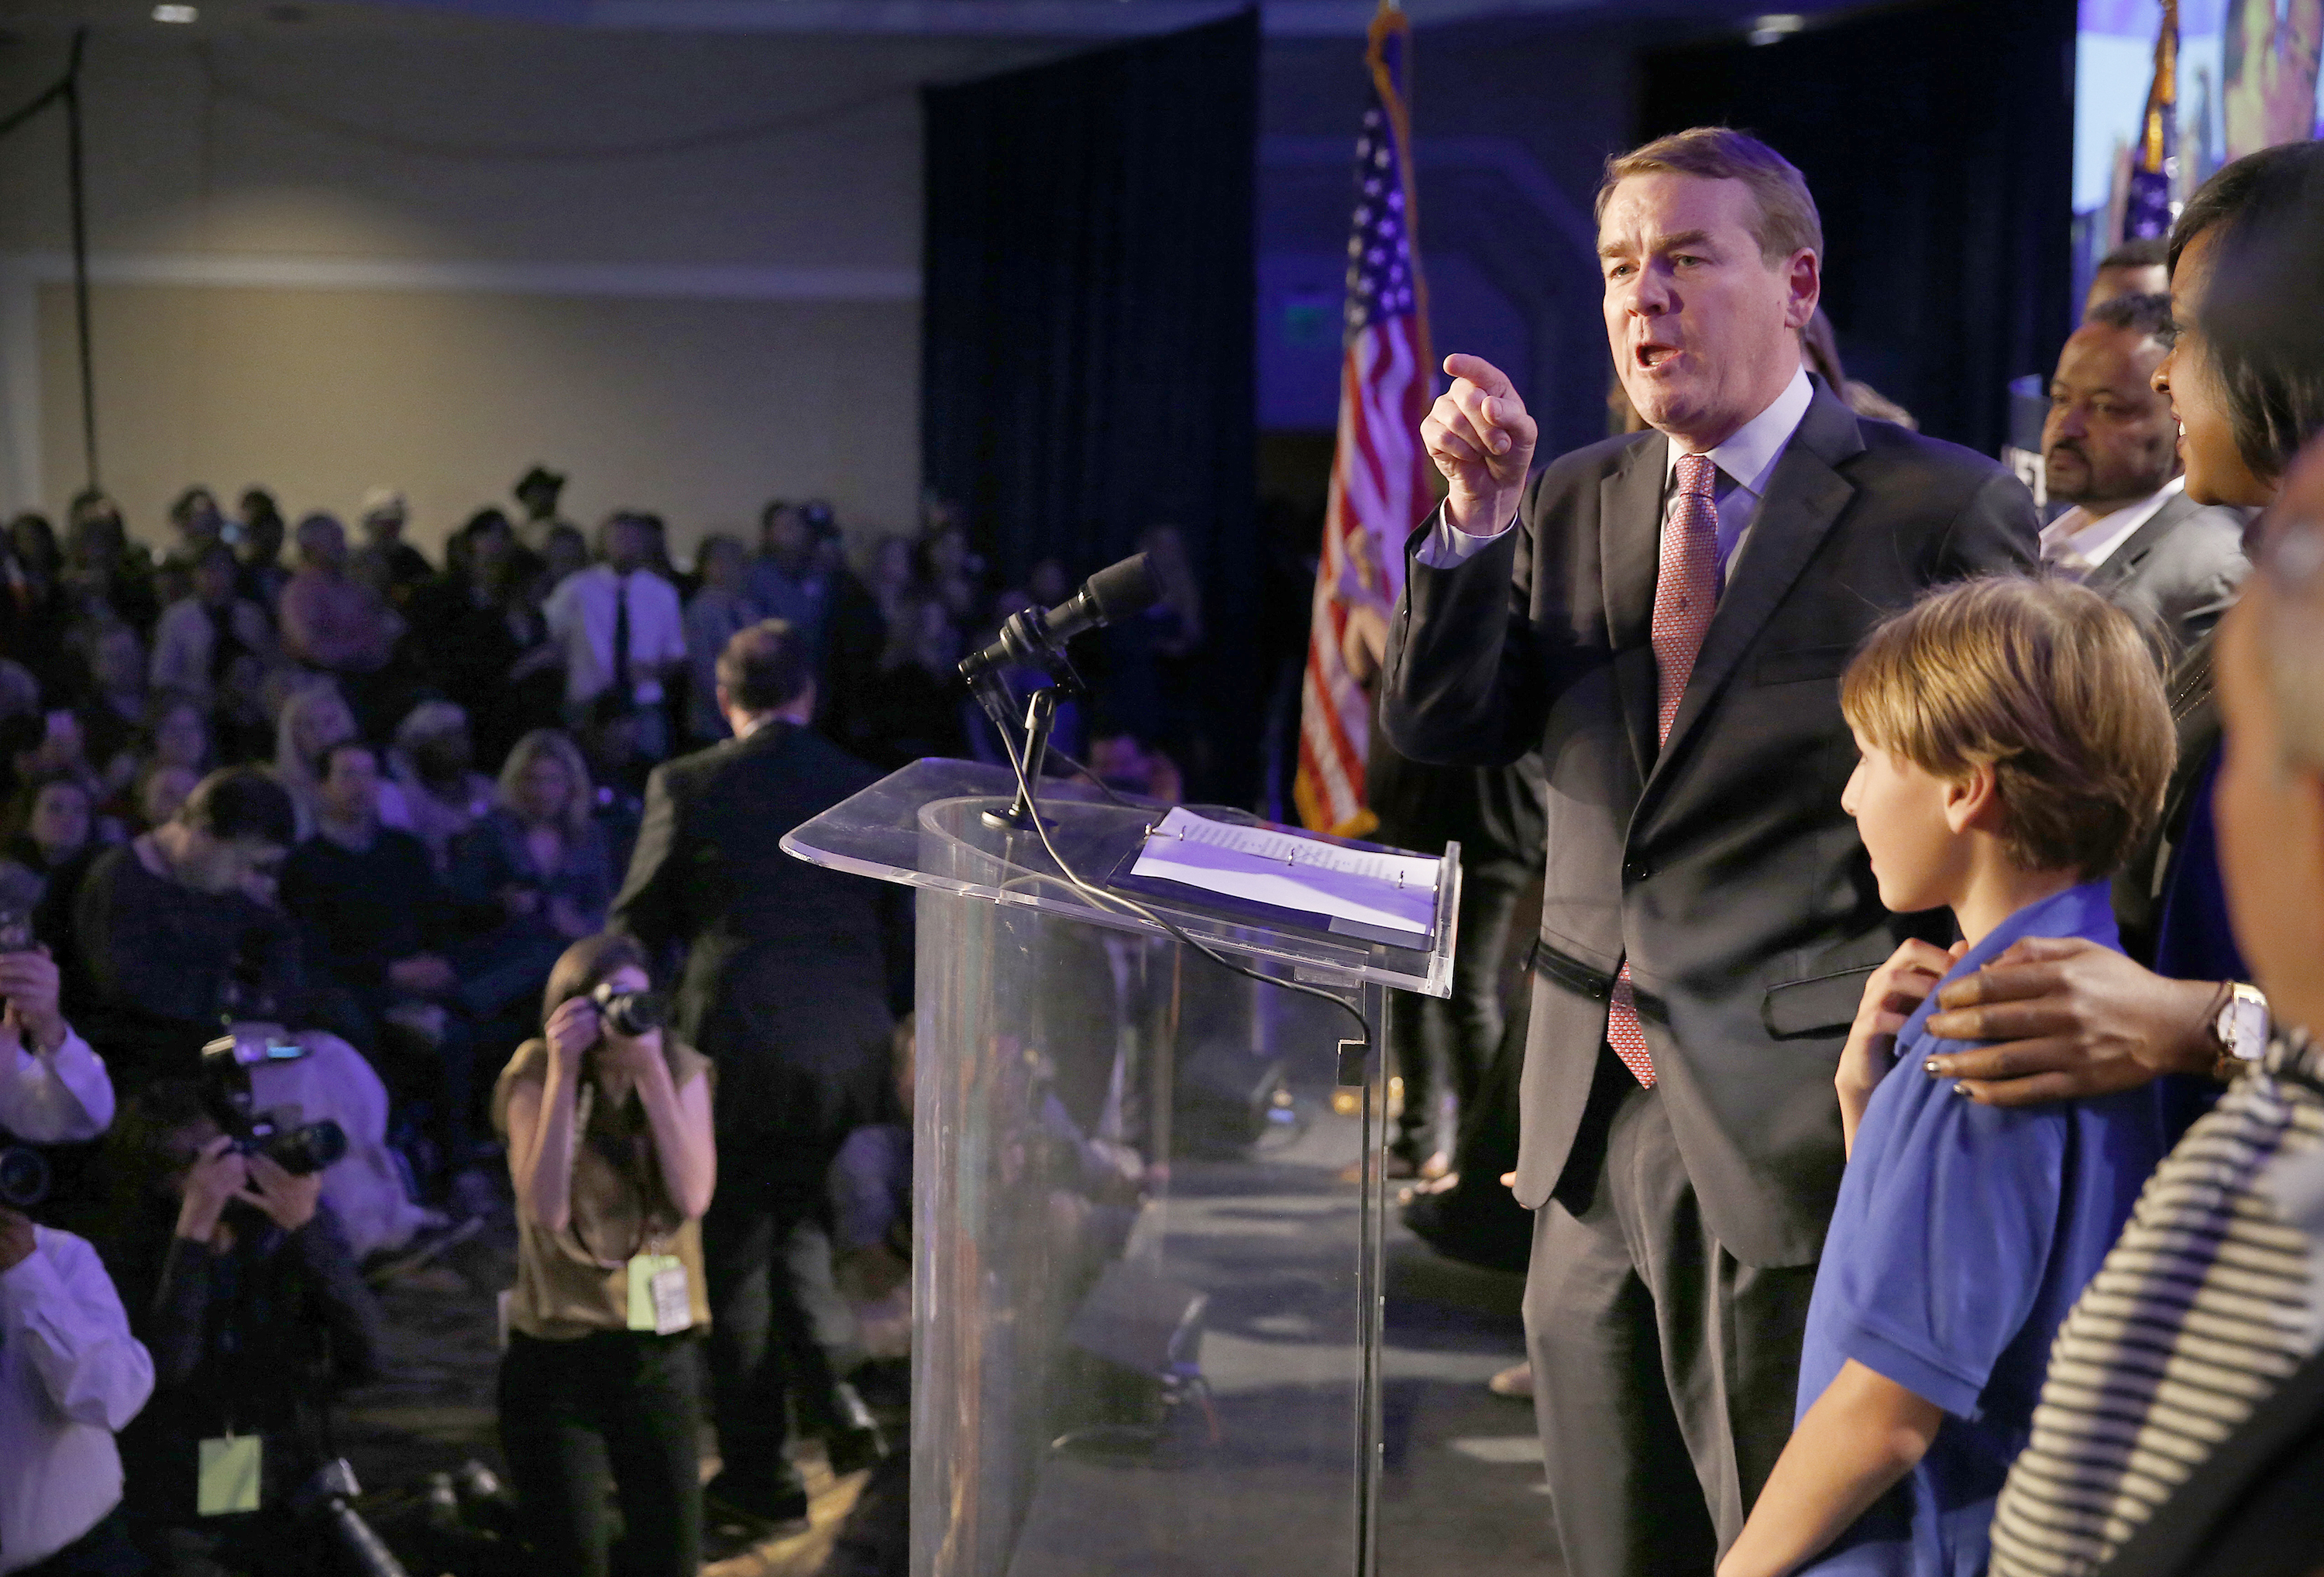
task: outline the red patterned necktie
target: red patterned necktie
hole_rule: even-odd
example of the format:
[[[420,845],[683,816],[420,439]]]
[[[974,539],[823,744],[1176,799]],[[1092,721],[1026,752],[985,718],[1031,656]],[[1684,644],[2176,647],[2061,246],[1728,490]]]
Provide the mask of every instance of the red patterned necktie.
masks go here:
[[[1675,463],[1677,493],[1662,535],[1650,639],[1657,667],[1657,748],[1665,744],[1712,614],[1718,592],[1717,514],[1714,493],[1715,465],[1707,456],[1683,455]],[[1607,1038],[1609,1045],[1642,1086],[1652,1087],[1657,1079],[1640,1025],[1628,963],[1625,959],[1611,991]]]

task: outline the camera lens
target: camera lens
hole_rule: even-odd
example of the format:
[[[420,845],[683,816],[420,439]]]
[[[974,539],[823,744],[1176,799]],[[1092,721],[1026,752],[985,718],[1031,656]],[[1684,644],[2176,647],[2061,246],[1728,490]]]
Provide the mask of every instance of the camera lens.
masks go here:
[[[0,1148],[0,1204],[21,1211],[33,1209],[46,1199],[51,1182],[51,1167],[45,1157],[38,1150],[17,1145]]]
[[[327,1120],[277,1133],[263,1142],[263,1152],[293,1176],[307,1176],[322,1170],[344,1157],[347,1147],[344,1131],[337,1123]]]

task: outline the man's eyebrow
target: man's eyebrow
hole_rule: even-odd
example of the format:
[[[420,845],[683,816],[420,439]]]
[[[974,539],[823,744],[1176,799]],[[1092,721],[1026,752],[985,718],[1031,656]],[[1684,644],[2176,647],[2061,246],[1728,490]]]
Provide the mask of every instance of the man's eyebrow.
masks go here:
[[[1681,248],[1702,247],[1712,242],[1711,233],[1706,229],[1698,228],[1673,233],[1659,238],[1650,251],[1664,253]],[[1635,250],[1628,242],[1608,239],[1599,244],[1598,252],[1602,258],[1625,255]]]

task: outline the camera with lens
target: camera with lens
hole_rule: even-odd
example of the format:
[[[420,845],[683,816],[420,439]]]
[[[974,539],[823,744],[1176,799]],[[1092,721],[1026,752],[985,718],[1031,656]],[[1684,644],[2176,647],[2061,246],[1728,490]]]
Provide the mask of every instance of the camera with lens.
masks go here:
[[[344,1157],[347,1147],[345,1132],[335,1120],[294,1125],[278,1122],[271,1112],[255,1111],[249,1071],[252,1066],[301,1059],[307,1053],[280,1024],[244,1021],[231,1025],[226,1032],[202,1047],[202,1085],[204,1108],[232,1142],[233,1152],[246,1156],[264,1155],[293,1176],[306,1176],[323,1170]]]
[[[47,1200],[54,1176],[46,1154],[39,1148],[13,1141],[0,1146],[0,1206],[28,1213]]]
[[[596,1007],[604,1026],[613,1032],[632,1038],[665,1027],[668,1018],[668,1003],[661,994],[651,991],[617,991],[609,982],[599,984],[588,998]]]

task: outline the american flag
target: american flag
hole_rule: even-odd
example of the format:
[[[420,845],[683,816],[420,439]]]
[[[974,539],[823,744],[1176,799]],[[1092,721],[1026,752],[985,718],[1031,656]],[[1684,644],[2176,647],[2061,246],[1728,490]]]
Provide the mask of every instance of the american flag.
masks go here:
[[[1350,621],[1367,606],[1384,617],[1400,592],[1405,537],[1434,504],[1428,466],[1417,432],[1434,393],[1425,286],[1413,241],[1416,225],[1405,87],[1410,33],[1403,13],[1384,3],[1371,25],[1367,57],[1372,89],[1356,150],[1354,216],[1349,254],[1340,414],[1305,676],[1296,803],[1306,827],[1357,836],[1377,825],[1364,800],[1370,718],[1366,695],[1349,670],[1344,653]]]
[[[2129,179],[2124,226],[2124,239],[2161,237],[2169,234],[2180,206],[2172,200],[2178,173],[2176,85],[2179,22],[2177,0],[2164,0],[2154,51],[2153,74],[2139,140]]]

